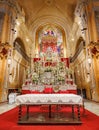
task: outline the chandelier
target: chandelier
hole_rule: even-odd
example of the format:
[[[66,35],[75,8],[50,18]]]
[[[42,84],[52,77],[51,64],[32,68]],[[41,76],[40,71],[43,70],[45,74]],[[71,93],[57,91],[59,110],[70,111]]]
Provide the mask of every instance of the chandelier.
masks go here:
[[[0,41],[0,58],[3,59],[5,57],[6,58],[8,54],[8,52],[11,47],[11,46],[8,42],[2,43]]]

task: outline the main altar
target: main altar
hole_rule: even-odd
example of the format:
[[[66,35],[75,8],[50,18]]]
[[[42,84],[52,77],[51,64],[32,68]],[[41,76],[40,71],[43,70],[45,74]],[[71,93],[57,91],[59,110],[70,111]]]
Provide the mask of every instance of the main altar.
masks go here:
[[[76,93],[76,87],[73,76],[72,70],[70,67],[70,60],[67,56],[67,58],[64,57],[64,55],[63,36],[61,31],[60,30],[50,26],[48,26],[42,30],[39,34],[39,42],[37,46],[36,44],[36,52],[35,57],[31,59],[31,64],[29,68],[27,69],[27,73],[26,78],[22,86],[22,92],[24,93],[26,92],[31,93],[35,91],[35,92],[50,93],[62,92],[68,90]]]
[[[24,93],[26,92],[31,93],[35,92],[42,93],[48,93],[71,92],[76,93],[76,90],[77,88],[74,82],[74,80],[72,76],[72,72],[70,68],[69,67],[69,59],[67,58],[59,58],[54,60],[50,59],[44,59],[38,58],[34,58],[33,61],[33,70],[28,70],[27,78],[26,79],[22,86],[22,92]]]

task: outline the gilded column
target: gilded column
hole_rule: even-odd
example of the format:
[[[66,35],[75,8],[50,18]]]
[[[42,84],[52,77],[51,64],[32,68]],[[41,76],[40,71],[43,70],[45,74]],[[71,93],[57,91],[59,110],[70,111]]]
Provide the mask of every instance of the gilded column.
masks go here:
[[[97,41],[98,37],[96,24],[95,19],[95,10],[94,12],[92,8],[92,10],[91,23],[90,29],[91,27],[92,29],[92,30],[91,34],[92,32],[91,36],[93,41]]]
[[[6,13],[4,17],[3,27],[2,30],[1,43],[4,43],[8,41],[8,25],[9,17],[7,13]]]
[[[0,102],[6,101],[7,99],[7,84],[8,80],[7,82],[8,78],[8,74],[7,72],[8,70],[7,65],[7,61],[6,57],[8,53],[8,49],[9,50],[6,45],[9,45],[4,43],[8,43],[9,39],[9,24],[10,26],[9,19],[9,15],[7,13],[4,15],[4,19],[2,28],[1,39],[1,43],[5,44],[4,45],[3,49],[4,48],[5,48],[6,52],[7,50],[6,54],[7,53],[6,55],[4,52],[1,54],[3,55],[0,66],[1,71],[0,72],[1,77],[0,78],[0,83],[1,81],[0,86],[0,96],[1,94],[0,98]],[[3,51],[5,50],[1,50]]]
[[[2,61],[1,59],[0,70],[1,70],[0,73],[0,102],[2,102],[2,101],[3,88],[5,87],[4,84],[4,77],[6,70],[6,60],[5,57]]]
[[[95,83],[96,87],[96,91],[94,93],[94,97],[96,101],[99,101],[99,59],[97,58],[95,57],[97,56],[93,56],[94,62],[93,64],[94,70],[95,82],[96,84]]]

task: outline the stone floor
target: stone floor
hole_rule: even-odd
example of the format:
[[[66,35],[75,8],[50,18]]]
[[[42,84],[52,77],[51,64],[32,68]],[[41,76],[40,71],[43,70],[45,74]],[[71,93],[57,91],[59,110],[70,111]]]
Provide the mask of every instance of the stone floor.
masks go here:
[[[85,100],[84,103],[85,109],[86,109],[95,114],[99,116],[99,103],[93,102],[94,101]],[[15,103],[11,104],[7,103],[4,103],[0,104],[0,114],[1,114],[5,112],[14,108],[15,106],[16,108],[16,104]]]
[[[14,108],[15,106],[16,108],[16,104],[15,103],[11,104],[7,103],[1,103],[0,106],[0,114],[1,114]]]
[[[85,100],[84,104],[85,108],[86,109],[95,114],[99,116],[99,103],[97,103],[93,101]]]

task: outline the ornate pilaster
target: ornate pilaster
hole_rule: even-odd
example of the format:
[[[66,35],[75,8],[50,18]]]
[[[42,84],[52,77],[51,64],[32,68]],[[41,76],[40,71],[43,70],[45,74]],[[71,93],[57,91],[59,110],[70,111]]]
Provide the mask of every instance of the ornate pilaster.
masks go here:
[[[92,87],[92,99],[96,101],[99,101],[99,42],[91,42],[88,46],[88,50],[89,54],[92,58],[91,57],[92,60],[90,64],[91,66],[91,74],[92,76],[90,77],[95,76],[92,78],[92,82],[93,81],[91,85]]]

